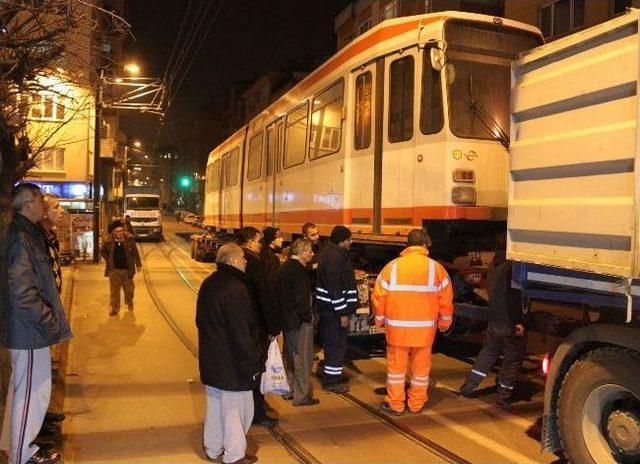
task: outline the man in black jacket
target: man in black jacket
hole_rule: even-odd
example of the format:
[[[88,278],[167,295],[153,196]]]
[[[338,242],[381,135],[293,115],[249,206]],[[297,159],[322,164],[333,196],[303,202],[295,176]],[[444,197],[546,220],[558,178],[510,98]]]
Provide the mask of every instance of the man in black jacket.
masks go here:
[[[262,241],[261,239],[262,247],[260,253],[260,257],[264,265],[267,277],[275,289],[276,280],[280,263],[280,259],[276,253],[281,252],[284,239],[279,229],[274,227],[266,227],[263,232]]]
[[[264,265],[260,258],[262,234],[256,228],[248,226],[239,230],[237,237],[237,241],[242,248],[247,262],[246,273],[248,287],[254,302],[253,306],[257,323],[256,339],[260,368],[260,377],[265,368],[270,341],[270,337],[277,337],[282,330],[275,294],[275,290],[267,275]],[[254,424],[270,427],[277,425],[278,420],[267,415],[265,411],[264,398],[259,388],[260,378],[253,392],[254,396]]]
[[[316,295],[317,307],[320,314],[320,322],[323,339],[324,353],[324,368],[322,384],[324,390],[336,393],[346,393],[349,389],[347,385],[341,382],[343,378],[342,371],[346,350],[349,321],[349,316],[355,313],[358,303],[357,289],[354,270],[350,262],[348,253],[351,245],[351,231],[346,227],[338,225],[333,228],[329,242],[319,258],[317,276]]]
[[[292,245],[291,250],[291,256],[280,268],[277,279],[277,291],[278,299],[285,329],[284,336],[286,353],[288,358],[287,375],[293,394],[293,406],[308,406],[318,404],[319,400],[312,397],[311,378],[311,369],[313,362],[313,315],[311,305],[311,284],[306,266],[314,256],[311,242],[303,239],[296,239]]]
[[[1,443],[8,446],[9,462],[17,464],[50,464],[60,462],[63,457],[58,453],[48,453],[40,449],[33,442],[41,428],[50,399],[51,387],[51,359],[50,346],[70,339],[72,335],[63,310],[43,235],[37,223],[44,217],[47,206],[39,187],[33,184],[23,183],[13,188],[11,205],[14,213],[8,234],[5,265],[8,273],[7,342],[12,365],[12,373],[9,390]]]
[[[488,374],[501,354],[503,359],[500,371],[498,375],[498,404],[504,406],[512,403],[514,390],[524,357],[526,348],[526,341],[520,291],[513,289],[511,285],[512,269],[512,262],[506,259],[505,251],[498,251],[495,256],[488,272],[489,292],[489,323],[485,343],[459,392],[467,398]]]
[[[201,381],[205,385],[207,402],[204,430],[204,451],[208,458],[226,463],[249,464],[257,461],[255,457],[246,455],[246,435],[253,419],[253,408],[252,391],[258,379],[259,367],[253,331],[255,323],[251,299],[244,274],[246,263],[242,250],[236,243],[227,243],[218,250],[216,261],[218,270],[205,279],[198,293],[196,315],[199,344],[199,362]]]

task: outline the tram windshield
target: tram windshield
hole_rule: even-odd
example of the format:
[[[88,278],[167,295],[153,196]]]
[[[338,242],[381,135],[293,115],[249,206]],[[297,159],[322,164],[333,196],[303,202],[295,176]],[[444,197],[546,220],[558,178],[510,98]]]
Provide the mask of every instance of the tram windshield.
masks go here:
[[[479,139],[495,139],[508,147],[509,139],[510,85],[510,65],[512,60],[516,58],[518,53],[542,44],[540,37],[530,32],[489,24],[474,23],[459,21],[450,21],[445,26],[445,40],[447,44],[447,75],[450,128],[457,137]]]

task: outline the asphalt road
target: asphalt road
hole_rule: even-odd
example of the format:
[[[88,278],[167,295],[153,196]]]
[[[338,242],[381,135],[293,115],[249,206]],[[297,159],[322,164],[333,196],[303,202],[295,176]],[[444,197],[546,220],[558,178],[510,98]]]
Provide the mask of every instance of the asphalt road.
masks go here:
[[[315,394],[321,401],[319,406],[311,408],[297,408],[278,397],[269,397],[269,403],[281,420],[280,426],[272,435],[298,462],[400,462],[545,463],[560,462],[555,455],[541,453],[539,439],[542,408],[543,380],[536,365],[528,362],[522,377],[520,400],[506,410],[494,405],[495,395],[494,376],[488,377],[475,398],[465,399],[457,396],[455,392],[461,384],[479,347],[476,340],[441,340],[434,355],[430,383],[430,400],[426,411],[418,415],[409,414],[391,419],[377,410],[384,394],[385,358],[374,342],[359,340],[351,343],[349,369],[353,377],[350,396],[326,394],[315,383]],[[216,269],[214,264],[196,262],[190,258],[189,244],[185,239],[194,228],[168,219],[165,223],[165,241],[161,243],[139,243],[145,262],[145,281],[155,305],[184,348],[193,354],[197,353],[197,335],[194,323],[196,293],[203,279]]]

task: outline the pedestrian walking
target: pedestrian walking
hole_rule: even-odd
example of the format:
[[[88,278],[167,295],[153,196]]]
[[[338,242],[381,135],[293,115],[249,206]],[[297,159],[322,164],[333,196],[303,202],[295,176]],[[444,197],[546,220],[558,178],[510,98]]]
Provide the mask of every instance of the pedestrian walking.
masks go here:
[[[277,253],[281,252],[284,239],[279,229],[274,227],[266,227],[263,232],[261,243],[262,245],[260,253],[260,257],[264,265],[267,277],[271,283],[271,284],[275,289],[277,275],[280,264],[280,259]]]
[[[349,321],[349,316],[355,313],[358,302],[356,282],[353,268],[350,262],[348,253],[351,246],[351,231],[346,227],[339,225],[334,227],[331,233],[330,240],[319,259],[317,274],[316,299],[318,310],[320,314],[320,323],[323,340],[324,354],[324,364],[322,382],[322,388],[327,391],[338,393],[345,393],[349,391],[349,387],[344,382],[343,367],[346,350]]]
[[[13,216],[8,232],[5,264],[8,276],[7,322],[8,326],[6,345],[11,358],[12,370],[0,443],[8,451],[9,464],[50,464],[62,462],[61,453],[43,451],[33,443],[43,423],[51,394],[51,346],[68,340],[73,337],[63,310],[42,231],[38,224],[45,214],[47,207],[39,187],[34,184],[22,183],[13,188],[11,200]]]
[[[124,225],[121,221],[117,220],[110,225],[110,235],[103,245],[101,251],[101,256],[106,261],[105,272],[105,277],[108,277],[110,282],[110,315],[118,315],[120,308],[120,299],[121,289],[123,290],[125,302],[130,311],[134,311],[134,293],[135,289],[134,278],[135,272],[142,270],[142,265],[138,249],[133,238],[127,235]]]
[[[387,346],[387,393],[381,407],[384,412],[401,415],[405,410],[405,385],[408,363],[411,367],[411,381],[406,405],[411,413],[420,413],[428,400],[428,383],[431,364],[431,351],[437,329],[445,332],[452,324],[453,304],[453,288],[445,268],[429,256],[428,249],[431,243],[428,235],[423,229],[414,229],[408,234],[407,247],[401,252],[400,257],[387,264],[377,278],[374,289],[373,298],[376,325],[385,327]]]
[[[489,312],[489,324],[484,345],[477,357],[473,366],[460,390],[462,396],[469,397],[485,378],[499,357],[503,357],[497,380],[497,403],[502,406],[507,406],[513,402],[516,383],[524,359],[526,348],[525,328],[523,322],[522,302],[520,291],[511,287],[512,267],[512,262],[506,259],[506,253],[502,250],[496,253],[488,270]]]
[[[311,406],[319,403],[318,399],[313,398],[311,384],[311,369],[313,362],[313,322],[311,284],[306,267],[313,257],[312,243],[304,239],[296,239],[291,247],[291,257],[282,264],[277,277],[277,294],[284,325],[284,344],[287,362],[287,376],[293,393],[292,397],[294,406]]]
[[[251,297],[247,287],[245,274],[246,262],[242,249],[236,243],[228,243],[219,248],[216,259],[217,270],[203,281],[197,297],[196,320],[199,344],[199,365],[201,380],[205,386],[206,398],[206,408],[203,438],[203,450],[208,459],[224,463],[249,464],[257,461],[257,457],[246,455],[246,435],[251,425],[254,412],[252,392],[259,378],[259,363],[254,336],[255,324]]]
[[[128,214],[124,216],[124,223],[123,223],[126,233],[131,237],[135,237],[134,230],[133,225],[132,227],[131,218]]]
[[[259,230],[253,227],[248,226],[241,228],[237,235],[237,240],[243,250],[246,261],[246,274],[249,290],[253,300],[254,316],[257,322],[255,334],[260,366],[260,374],[256,385],[253,391],[254,401],[254,416],[253,423],[261,426],[272,427],[278,424],[278,420],[266,414],[264,396],[260,391],[260,384],[261,376],[264,371],[269,347],[272,338],[278,336],[282,331],[281,322],[275,296],[275,290],[267,275],[264,265],[260,257],[262,235]]]

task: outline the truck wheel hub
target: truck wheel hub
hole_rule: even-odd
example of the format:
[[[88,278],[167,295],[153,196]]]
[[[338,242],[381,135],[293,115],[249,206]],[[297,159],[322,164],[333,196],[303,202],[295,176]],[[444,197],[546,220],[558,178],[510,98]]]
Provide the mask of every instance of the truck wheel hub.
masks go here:
[[[640,454],[640,418],[637,412],[629,410],[614,410],[610,415],[607,422],[607,433],[612,445],[619,450],[622,454],[629,455],[636,455]]]

